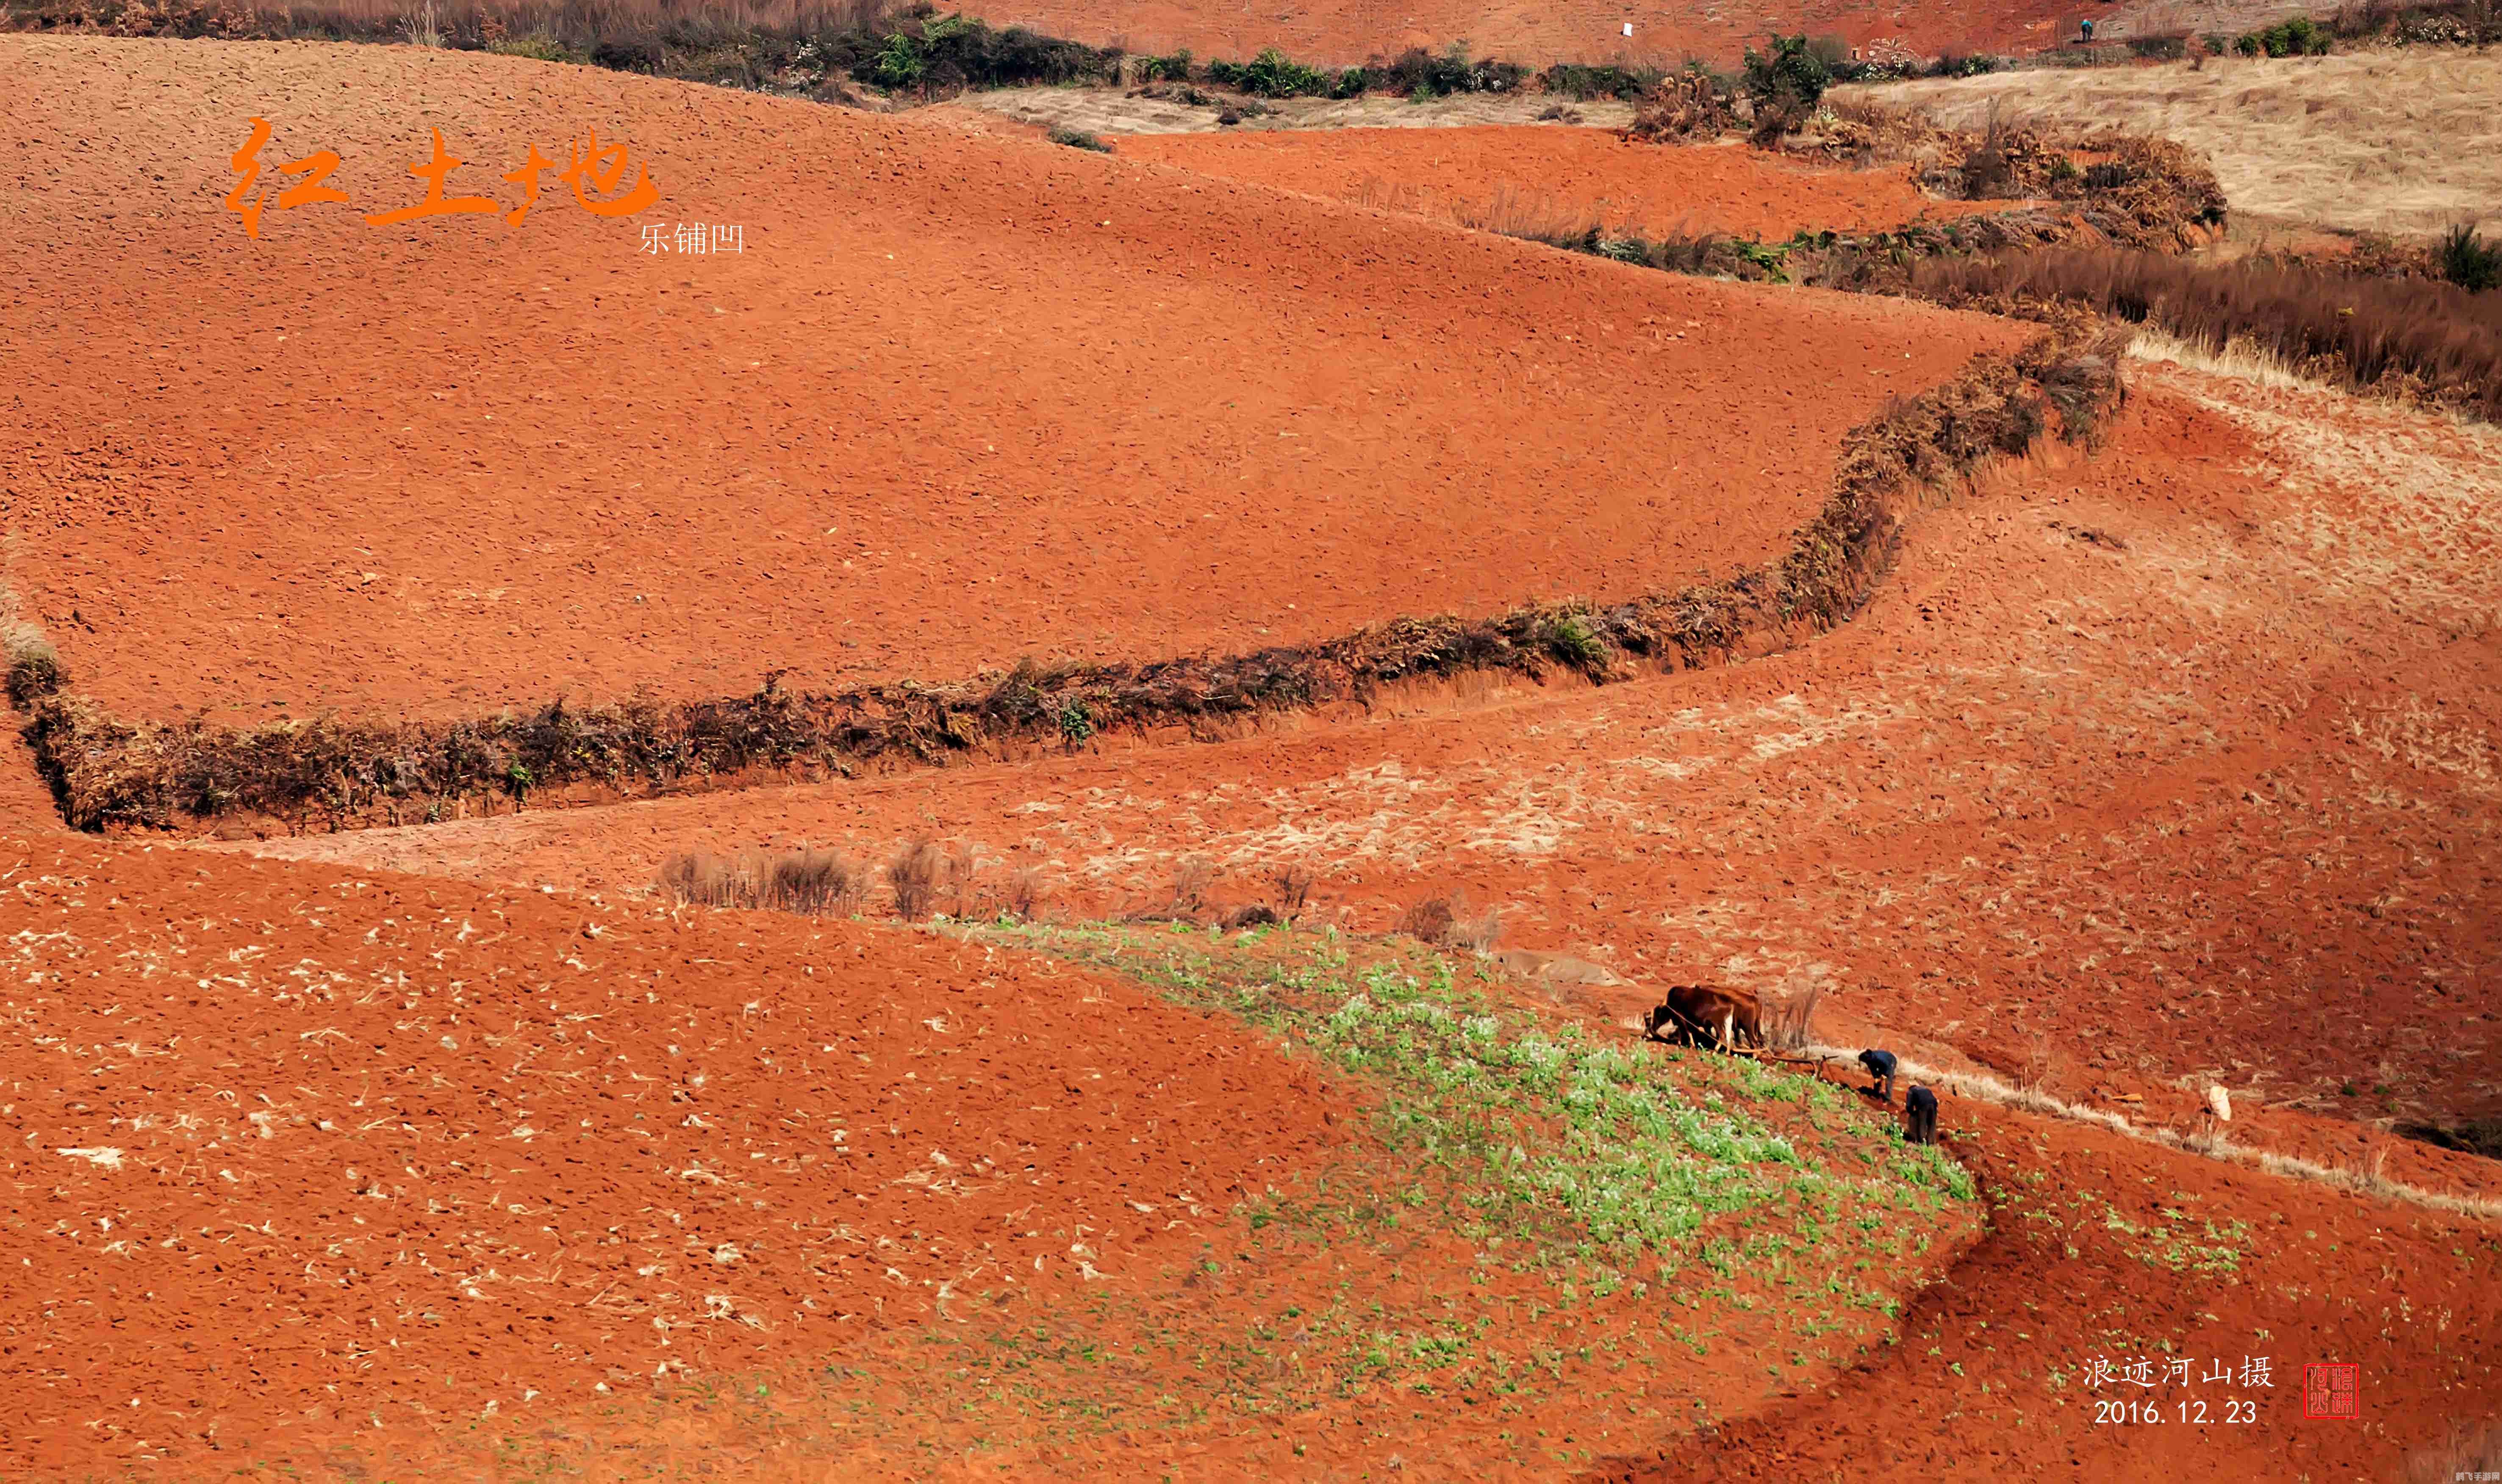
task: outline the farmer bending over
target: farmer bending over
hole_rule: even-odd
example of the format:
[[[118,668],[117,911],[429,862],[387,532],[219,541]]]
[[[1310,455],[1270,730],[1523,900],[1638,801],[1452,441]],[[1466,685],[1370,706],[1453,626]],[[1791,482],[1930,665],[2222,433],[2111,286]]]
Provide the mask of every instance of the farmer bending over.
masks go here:
[[[1879,1096],[1880,1099],[1890,1104],[1898,1061],[1893,1053],[1879,1049],[1870,1049],[1862,1052],[1857,1059],[1873,1077],[1871,1092]]]
[[[1916,1144],[1934,1144],[1936,1140],[1938,1103],[1935,1094],[1925,1086],[1915,1085],[1906,1095],[1907,1138]]]

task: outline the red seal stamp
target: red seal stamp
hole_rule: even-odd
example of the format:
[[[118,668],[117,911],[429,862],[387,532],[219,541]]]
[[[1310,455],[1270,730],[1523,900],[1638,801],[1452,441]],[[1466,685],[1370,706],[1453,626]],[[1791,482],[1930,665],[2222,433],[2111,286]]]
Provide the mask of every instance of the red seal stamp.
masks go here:
[[[2359,1363],[2312,1363],[2304,1366],[2303,1415],[2306,1420],[2359,1420]]]

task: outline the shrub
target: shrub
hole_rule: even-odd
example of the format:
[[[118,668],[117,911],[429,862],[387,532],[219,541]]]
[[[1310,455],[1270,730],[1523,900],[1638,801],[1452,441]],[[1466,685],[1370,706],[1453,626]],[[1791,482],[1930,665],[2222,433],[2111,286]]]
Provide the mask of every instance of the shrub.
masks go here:
[[[1547,649],[1558,660],[1575,669],[1594,676],[1603,674],[1607,666],[1608,657],[1606,643],[1579,615],[1565,615],[1555,619],[1546,626],[1545,639]],[[1638,245],[1635,254],[1618,260],[1643,263],[1647,254]],[[1601,255],[1612,255],[1605,250],[1616,244],[1608,243],[1601,246]]]
[[[1763,996],[1764,1048],[1777,1054],[1794,1054],[1804,1049],[1812,1037],[1812,1021],[1825,992],[1824,982],[1803,970],[1790,975],[1781,993]]]
[[[1457,921],[1451,898],[1434,897],[1412,904],[1398,921],[1393,930],[1431,945],[1439,946],[1448,942]]]
[[[1307,907],[1311,891],[1316,881],[1315,874],[1306,867],[1286,864],[1275,869],[1270,878],[1277,910],[1284,920],[1290,922],[1300,917]]]
[[[1029,866],[1020,868],[1009,874],[1002,910],[1020,921],[1033,922],[1040,907],[1048,899],[1049,888],[1039,869]]]
[[[590,58],[550,36],[534,35],[526,37],[499,39],[486,43],[484,50],[496,54],[522,57],[547,62],[579,64],[588,62]]]
[[[1775,35],[1769,40],[1770,52],[1759,53],[1749,47],[1743,56],[1743,87],[1761,110],[1768,107],[1802,118],[1814,110],[1832,80],[1831,67],[1811,49],[1805,35],[1782,37]]]
[[[1647,141],[1715,136],[1735,127],[1737,120],[1735,92],[1728,81],[1698,65],[1690,65],[1685,71],[1663,79],[1647,98],[1638,106],[1628,136]]]
[[[1065,127],[1054,127],[1046,134],[1050,143],[1097,152],[1113,153],[1111,146],[1093,133]]]
[[[1336,81],[1317,69],[1293,61],[1277,49],[1269,47],[1248,63],[1219,61],[1208,64],[1207,75],[1211,82],[1261,97],[1327,96],[1333,91]]]
[[[813,915],[847,915],[856,909],[864,884],[862,874],[846,859],[832,852],[811,850],[805,846],[774,856],[751,849],[729,858],[699,851],[674,853],[663,860],[656,884],[677,900],[710,906],[772,909]]]
[[[1547,93],[1568,96],[1584,103],[1606,96],[1627,101],[1639,101],[1657,87],[1667,75],[1656,69],[1628,69],[1623,67],[1556,63],[1539,75],[1540,88]]]
[[[828,58],[856,55],[851,71],[858,80],[890,89],[924,88],[937,90],[1064,84],[1116,77],[1121,55],[1117,49],[1099,50],[1014,26],[997,32],[982,21],[955,14],[939,16],[924,4],[885,27],[822,46]]]
[[[1340,72],[1332,86],[1329,95],[1333,100],[1344,100],[1363,96],[1373,84],[1374,79],[1366,67],[1349,67]]]
[[[1998,58],[1984,54],[1960,54],[1949,52],[1941,54],[1922,74],[1931,78],[1967,78],[1987,75],[1998,70],[2001,64]]]
[[[37,700],[59,691],[65,678],[55,650],[52,645],[30,625],[20,625],[10,628],[1,638],[5,638],[6,683],[6,692],[11,702],[22,709],[30,709]]]
[[[2483,292],[2502,286],[2502,241],[2488,243],[2478,236],[2472,223],[2458,222],[2446,232],[2440,244],[2439,255],[2442,277],[2468,292]]]
[[[1175,861],[1170,896],[1165,915],[1174,918],[1195,919],[1204,906],[1206,893],[1221,873],[1215,864],[1205,857],[1192,856]]]
[[[1138,60],[1137,75],[1141,82],[1165,81],[1178,83],[1190,83],[1193,79],[1193,55],[1187,48],[1166,56],[1144,56]]]
[[[1438,55],[1421,48],[1410,49],[1389,64],[1382,74],[1385,89],[1420,100],[1439,96],[1466,93],[1517,91],[1529,75],[1524,67],[1490,59],[1471,60],[1464,43],[1456,43]]]
[[[2326,54],[2330,49],[2332,34],[2306,17],[2295,17],[2264,29],[2243,40],[2256,42],[2256,49],[2271,57]]]
[[[799,848],[773,860],[765,875],[765,903],[784,910],[819,915],[845,908],[857,897],[860,885],[857,872],[848,860],[833,852]]]
[[[935,844],[924,839],[908,843],[888,864],[888,879],[897,914],[907,921],[919,921],[927,916],[946,871],[946,856]]]
[[[1464,916],[1468,909],[1465,896],[1454,893],[1453,896],[1429,898],[1414,904],[1404,912],[1392,930],[1435,947],[1482,953],[1490,949],[1500,935],[1500,909],[1493,909],[1474,919]]]

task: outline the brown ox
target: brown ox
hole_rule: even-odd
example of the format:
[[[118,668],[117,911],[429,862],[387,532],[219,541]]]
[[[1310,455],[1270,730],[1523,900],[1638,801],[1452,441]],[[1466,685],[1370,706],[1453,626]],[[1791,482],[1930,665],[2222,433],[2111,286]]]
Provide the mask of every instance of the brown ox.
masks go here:
[[[1663,1003],[1645,1015],[1645,1037],[1710,1049],[1736,1049],[1741,1042],[1759,1047],[1763,1044],[1760,1004],[1752,993],[1712,986],[1672,986]]]

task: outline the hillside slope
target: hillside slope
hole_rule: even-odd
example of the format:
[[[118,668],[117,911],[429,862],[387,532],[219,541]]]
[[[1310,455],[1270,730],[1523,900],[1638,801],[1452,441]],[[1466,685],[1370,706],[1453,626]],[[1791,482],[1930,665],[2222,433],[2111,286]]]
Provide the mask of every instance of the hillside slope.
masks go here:
[[[1705,284],[1065,148],[595,70],[417,49],[1,38],[0,239],[22,269],[0,293],[0,454],[17,582],[82,689],[127,714],[260,720],[325,710],[456,715],[551,700],[741,693],[776,669],[794,686],[960,674],[1021,658],[1135,658],[1314,639],[1391,616],[1668,586],[1765,558],[1822,498],[1840,435],[1896,392],[1936,385],[2014,328],[1916,307]],[[639,217],[592,216],[551,173],[522,224],[480,213],[375,226],[362,218],[421,200],[432,128],[462,165],[448,186],[518,209],[521,187],[497,182],[534,148],[563,169],[569,137],[626,142],[660,194]],[[221,205],[255,117],[270,120],[269,166],[331,149],[350,203],[266,209],[258,241]],[[640,228],[739,225],[740,254],[645,253]]]

